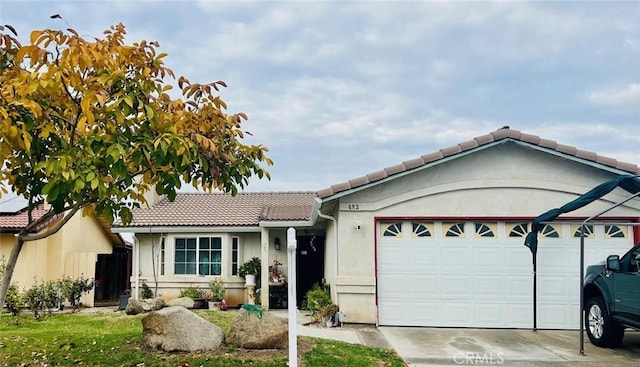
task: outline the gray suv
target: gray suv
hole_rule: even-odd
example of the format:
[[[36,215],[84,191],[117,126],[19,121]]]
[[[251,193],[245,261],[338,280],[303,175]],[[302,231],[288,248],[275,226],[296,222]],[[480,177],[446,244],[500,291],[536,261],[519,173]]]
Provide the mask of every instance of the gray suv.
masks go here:
[[[640,329],[640,244],[637,244],[621,258],[617,255],[609,255],[604,264],[588,266],[585,276],[584,283],[585,327],[589,340],[595,345],[601,347],[618,347],[622,341],[626,327]]]

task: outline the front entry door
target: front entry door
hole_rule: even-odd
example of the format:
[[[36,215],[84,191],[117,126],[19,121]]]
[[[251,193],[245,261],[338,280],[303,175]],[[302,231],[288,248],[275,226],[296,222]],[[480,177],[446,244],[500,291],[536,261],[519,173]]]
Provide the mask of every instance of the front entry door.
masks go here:
[[[296,259],[297,265],[297,304],[301,305],[308,290],[316,283],[320,283],[324,276],[324,266],[325,236],[306,235],[297,237],[297,255]]]

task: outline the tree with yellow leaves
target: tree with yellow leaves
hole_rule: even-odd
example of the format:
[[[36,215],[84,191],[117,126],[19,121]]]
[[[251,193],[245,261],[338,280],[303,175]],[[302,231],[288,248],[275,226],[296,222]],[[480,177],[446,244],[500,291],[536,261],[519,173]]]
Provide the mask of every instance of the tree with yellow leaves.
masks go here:
[[[44,238],[55,233],[75,214],[90,211],[111,221],[117,216],[126,224],[132,220],[131,208],[145,202],[144,195],[150,189],[173,200],[183,181],[203,190],[219,190],[233,194],[245,186],[252,175],[270,177],[262,165],[272,165],[264,146],[243,144],[242,121],[248,119],[244,113],[228,114],[226,104],[217,93],[226,84],[221,81],[205,84],[192,83],[182,76],[176,80],[183,98],[172,98],[168,93],[175,78],[173,71],[165,66],[163,60],[168,54],[157,52],[158,42],[125,43],[125,25],[119,24],[104,31],[104,38],[84,39],[74,29],[31,31],[29,44],[21,45],[14,28],[8,25],[0,26],[0,186],[5,194],[8,188],[28,201],[28,224],[17,234],[0,287],[0,305],[3,304],[18,256],[25,242]],[[30,213],[45,199],[51,209],[37,219]]]

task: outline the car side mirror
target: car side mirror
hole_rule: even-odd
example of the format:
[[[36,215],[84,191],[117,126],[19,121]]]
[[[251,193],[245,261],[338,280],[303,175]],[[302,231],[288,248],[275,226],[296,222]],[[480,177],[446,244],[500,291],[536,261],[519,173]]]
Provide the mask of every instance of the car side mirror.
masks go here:
[[[611,255],[607,257],[606,265],[606,269],[610,271],[620,271],[620,259],[618,255]]]

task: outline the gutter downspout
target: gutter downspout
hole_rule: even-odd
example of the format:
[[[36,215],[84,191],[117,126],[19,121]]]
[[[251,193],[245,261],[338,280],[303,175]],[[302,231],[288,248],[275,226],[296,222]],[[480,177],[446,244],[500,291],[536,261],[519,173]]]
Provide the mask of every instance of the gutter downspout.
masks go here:
[[[133,238],[134,242],[133,243],[135,249],[135,253],[134,272],[135,274],[134,279],[134,291],[133,298],[137,300],[138,299],[140,282],[140,243],[134,232]]]
[[[333,222],[334,230],[334,248],[335,252],[334,261],[334,285],[331,289],[333,299],[335,300],[335,304],[339,304],[338,297],[337,289],[336,281],[337,283],[337,278],[339,274],[338,267],[339,262],[338,257],[339,259],[338,252],[338,232],[337,221],[334,217],[324,214],[318,208],[317,212],[318,216],[324,219],[330,220]]]

